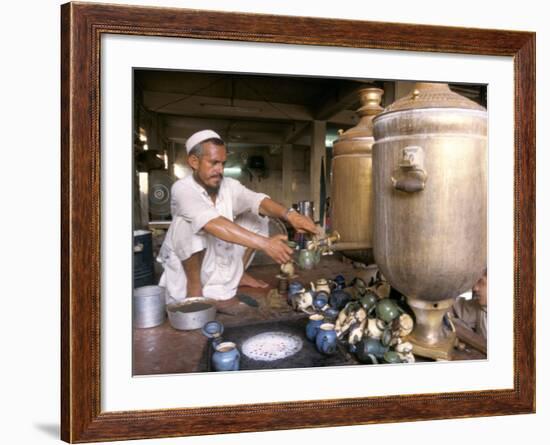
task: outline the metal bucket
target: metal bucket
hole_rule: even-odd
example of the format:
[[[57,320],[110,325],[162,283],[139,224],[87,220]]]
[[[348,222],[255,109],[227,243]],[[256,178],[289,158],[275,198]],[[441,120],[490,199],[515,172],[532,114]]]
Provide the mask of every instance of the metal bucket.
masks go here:
[[[312,219],[314,218],[314,205],[313,201],[299,201],[298,204],[298,210],[300,213],[309,217]]]
[[[307,216],[313,220],[314,220],[314,201],[309,201],[303,200],[305,201],[299,201],[298,204],[297,209],[300,214]],[[302,250],[306,247],[306,243],[307,239],[304,233],[297,233],[295,239]]]
[[[208,322],[214,320],[217,312],[215,305],[216,301],[210,298],[200,297],[191,297],[186,299],[181,302],[169,304],[166,309],[168,314],[169,321],[172,327],[179,330],[192,330],[202,328]]]
[[[133,298],[133,325],[137,328],[148,328],[157,326],[162,324],[166,320],[165,299],[165,288],[160,286],[151,285],[149,286],[145,286],[134,289]]]

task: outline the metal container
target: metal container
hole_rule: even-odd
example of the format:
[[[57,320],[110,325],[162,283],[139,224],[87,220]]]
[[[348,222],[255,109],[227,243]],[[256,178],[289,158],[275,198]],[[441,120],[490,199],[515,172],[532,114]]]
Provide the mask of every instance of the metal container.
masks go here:
[[[148,328],[157,326],[163,324],[166,318],[165,303],[165,288],[160,286],[151,285],[135,288],[133,294],[133,326],[136,328]]]
[[[133,287],[136,288],[154,284],[154,268],[152,242],[152,232],[145,230],[135,230],[133,236],[134,253],[133,258]]]
[[[298,212],[311,218],[312,219],[314,219],[314,205],[313,201],[299,201],[298,204]]]
[[[384,109],[380,106],[383,90],[376,88],[366,88],[359,91],[361,106],[356,113],[361,117],[357,125],[340,134],[337,140],[333,143],[332,183],[331,202],[332,206],[331,221],[331,228],[339,233],[341,237],[341,241],[346,248],[342,253],[347,257],[357,261],[369,264],[373,262],[372,243],[374,218],[373,211],[372,164],[373,127],[372,119]]]
[[[192,330],[202,328],[206,323],[215,319],[216,313],[216,300],[204,297],[192,297],[186,299],[181,302],[169,304],[167,310],[169,321],[172,327],[179,330]]]
[[[417,319],[415,330],[417,351],[439,358],[447,358],[452,336],[445,332],[441,320],[450,301],[473,286],[486,267],[487,221],[487,112],[483,107],[451,91],[447,84],[417,83],[411,94],[395,102],[374,119],[373,171],[375,216],[374,227],[374,255],[381,272],[391,285],[408,297]],[[442,352],[432,354],[430,349]]]

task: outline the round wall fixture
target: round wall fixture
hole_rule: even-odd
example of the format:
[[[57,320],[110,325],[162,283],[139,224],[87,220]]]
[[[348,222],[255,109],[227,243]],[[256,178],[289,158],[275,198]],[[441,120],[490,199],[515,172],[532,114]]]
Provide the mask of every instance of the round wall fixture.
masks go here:
[[[173,183],[174,182],[170,174],[164,170],[151,170],[149,173],[149,209],[154,218],[157,217],[164,217],[170,215],[170,190]]]

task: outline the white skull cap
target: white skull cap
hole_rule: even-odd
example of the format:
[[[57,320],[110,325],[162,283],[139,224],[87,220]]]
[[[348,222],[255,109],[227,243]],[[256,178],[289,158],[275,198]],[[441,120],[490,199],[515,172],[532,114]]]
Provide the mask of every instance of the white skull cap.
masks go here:
[[[186,150],[188,154],[193,147],[202,142],[209,139],[216,138],[221,140],[222,138],[217,133],[209,129],[205,129],[207,130],[202,130],[197,132],[193,134],[187,139],[186,144]]]

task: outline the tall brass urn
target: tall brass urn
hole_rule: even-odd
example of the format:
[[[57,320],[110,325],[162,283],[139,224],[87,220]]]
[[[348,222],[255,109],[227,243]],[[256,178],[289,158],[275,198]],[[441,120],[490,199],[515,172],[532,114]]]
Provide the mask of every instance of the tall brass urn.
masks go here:
[[[415,328],[409,339],[413,344],[415,354],[438,359],[451,359],[455,338],[454,331],[442,320],[457,296],[471,289],[486,267],[487,219],[487,111],[478,104],[451,91],[447,84],[417,83],[409,95],[396,101],[374,119],[373,174],[375,216],[374,223],[374,256],[378,266],[390,284],[406,296],[416,318]]]
[[[383,110],[380,103],[384,91],[378,88],[364,88],[359,91],[361,106],[357,112],[360,118],[357,125],[340,134],[333,146],[332,177],[332,211],[331,218],[332,228],[340,234],[340,242],[334,247],[350,259],[369,264],[373,262],[372,246],[373,226],[372,151],[374,140],[372,130],[372,119]]]

